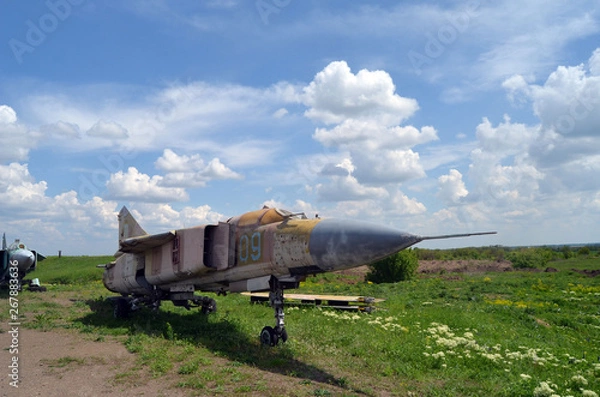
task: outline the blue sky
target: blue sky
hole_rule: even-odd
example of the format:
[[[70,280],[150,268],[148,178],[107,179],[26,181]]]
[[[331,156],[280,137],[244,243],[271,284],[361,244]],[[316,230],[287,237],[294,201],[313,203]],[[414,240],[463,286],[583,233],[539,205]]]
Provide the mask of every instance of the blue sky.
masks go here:
[[[323,217],[360,218],[421,235],[497,230],[499,235],[432,243],[422,246],[529,245],[600,241],[600,12],[595,1],[550,2],[532,1],[367,2],[278,0],[136,1],[49,0],[44,2],[14,2],[0,16],[0,228],[10,240],[20,238],[46,254],[111,254],[117,249],[117,211],[126,204],[149,233],[221,220],[268,204]]]

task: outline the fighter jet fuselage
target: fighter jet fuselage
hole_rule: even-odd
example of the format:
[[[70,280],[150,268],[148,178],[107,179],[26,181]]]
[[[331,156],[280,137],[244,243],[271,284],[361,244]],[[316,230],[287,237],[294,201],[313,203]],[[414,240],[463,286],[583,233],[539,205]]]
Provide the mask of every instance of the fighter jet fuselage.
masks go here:
[[[213,299],[194,295],[194,291],[234,292],[267,290],[271,292],[271,305],[275,308],[277,323],[275,328],[266,327],[260,335],[263,342],[272,345],[287,338],[283,324],[283,288],[295,288],[308,275],[351,268],[375,262],[426,239],[466,236],[471,234],[430,237],[423,237],[366,222],[334,219],[308,219],[305,215],[268,207],[231,218],[227,221],[151,235],[147,235],[124,206],[119,215],[119,248],[115,261],[107,265],[102,279],[107,289],[125,296],[132,296],[130,300],[116,302],[115,315],[123,314],[144,304],[157,308],[161,300],[170,300],[177,305],[188,307],[192,305],[201,306],[204,312],[211,312],[216,305]]]
[[[5,236],[3,233],[2,244],[2,248],[0,251],[0,283],[3,284],[8,283],[9,279],[17,279],[19,284],[24,276],[35,269],[38,262],[46,258],[42,255],[33,250],[29,250],[28,247],[17,239],[9,246],[7,246]]]

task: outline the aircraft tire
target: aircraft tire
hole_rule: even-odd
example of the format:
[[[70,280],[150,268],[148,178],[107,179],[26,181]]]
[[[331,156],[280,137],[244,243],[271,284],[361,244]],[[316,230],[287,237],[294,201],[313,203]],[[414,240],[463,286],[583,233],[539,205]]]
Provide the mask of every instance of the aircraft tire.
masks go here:
[[[263,344],[265,345],[272,346],[276,346],[278,342],[278,337],[276,334],[274,329],[270,326],[265,326],[262,330],[260,335],[260,339]]]
[[[217,304],[215,300],[211,298],[205,298],[205,300],[203,301],[201,310],[202,314],[208,314],[213,313],[217,311]]]
[[[288,337],[288,335],[286,330],[285,327],[282,331],[280,339],[281,339],[281,341],[285,343],[287,341]]]

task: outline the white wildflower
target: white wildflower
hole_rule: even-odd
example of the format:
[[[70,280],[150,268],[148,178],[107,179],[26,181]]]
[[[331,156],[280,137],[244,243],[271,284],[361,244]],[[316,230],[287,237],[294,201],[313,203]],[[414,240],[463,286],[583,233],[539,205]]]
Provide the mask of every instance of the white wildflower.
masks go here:
[[[583,376],[579,375],[574,375],[571,379],[572,383],[579,386],[584,386],[588,384],[588,382]]]
[[[526,374],[520,374],[521,379],[524,380],[530,380],[532,377],[530,375]]]
[[[534,389],[534,397],[551,397],[554,393],[554,391],[550,386],[548,382],[541,382],[539,386]]]

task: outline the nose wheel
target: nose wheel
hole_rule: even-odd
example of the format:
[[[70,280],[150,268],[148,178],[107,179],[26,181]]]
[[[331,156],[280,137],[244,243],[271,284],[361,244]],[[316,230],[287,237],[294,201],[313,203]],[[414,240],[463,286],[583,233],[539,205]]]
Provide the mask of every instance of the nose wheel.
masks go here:
[[[284,312],[283,310],[284,306],[283,287],[276,277],[272,276],[269,282],[270,288],[269,297],[270,305],[274,308],[276,323],[275,327],[265,326],[260,333],[260,339],[262,344],[269,346],[275,346],[280,342],[278,341],[286,342],[288,338],[287,332],[284,326]]]

